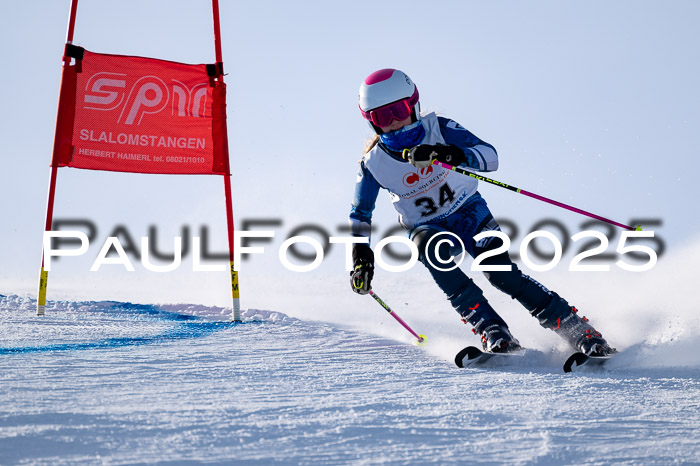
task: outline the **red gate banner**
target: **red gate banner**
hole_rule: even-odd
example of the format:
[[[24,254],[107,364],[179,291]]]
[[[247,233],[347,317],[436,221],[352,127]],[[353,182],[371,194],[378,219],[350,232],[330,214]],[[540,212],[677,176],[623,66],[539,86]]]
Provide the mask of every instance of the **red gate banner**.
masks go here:
[[[228,174],[228,153],[226,136],[225,85],[212,76],[213,65],[192,65],[140,57],[100,54],[73,47],[78,51],[75,64],[64,69],[53,164],[88,169],[127,172],[169,174]]]

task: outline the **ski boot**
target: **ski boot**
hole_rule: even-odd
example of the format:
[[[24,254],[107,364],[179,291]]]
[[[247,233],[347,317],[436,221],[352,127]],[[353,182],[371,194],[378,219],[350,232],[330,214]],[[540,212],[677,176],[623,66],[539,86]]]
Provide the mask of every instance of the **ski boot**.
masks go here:
[[[587,318],[578,316],[578,310],[556,295],[549,304],[543,310],[532,312],[543,327],[552,329],[578,351],[590,356],[603,356],[615,353],[616,349],[611,347],[602,336],[589,322]]]
[[[482,345],[485,352],[502,353],[517,351],[521,348],[517,339],[511,334],[507,325],[496,321],[492,321],[483,324],[480,332]],[[475,328],[473,333],[477,333]]]
[[[577,315],[578,311],[573,305],[569,315],[563,318],[557,319],[557,325],[553,330],[560,335],[571,344],[574,348],[583,353],[590,356],[605,356],[616,352],[616,349],[612,348],[597,330],[590,324],[588,319],[584,316],[580,317]]]
[[[487,301],[482,301],[470,307],[465,306],[465,310],[461,313],[463,323],[473,325],[472,331],[475,335],[480,336],[483,348],[485,352],[503,353],[513,351],[520,349],[519,343],[510,332],[507,325],[503,320],[490,305]]]

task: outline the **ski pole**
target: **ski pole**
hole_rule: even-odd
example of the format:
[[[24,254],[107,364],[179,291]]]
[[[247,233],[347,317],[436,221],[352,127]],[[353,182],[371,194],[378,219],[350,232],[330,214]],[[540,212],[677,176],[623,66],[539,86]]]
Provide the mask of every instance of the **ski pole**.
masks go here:
[[[634,227],[623,224],[601,216],[560,202],[507,184],[502,182],[485,177],[461,168],[444,163],[434,159],[432,163],[457,173],[471,177],[509,190],[562,208],[626,229],[634,231],[642,231],[641,225]],[[403,155],[407,159],[406,148]]]
[[[376,295],[373,290],[370,290],[369,293],[389,314],[393,317],[407,330],[417,339],[417,344],[425,344],[427,341],[427,337],[424,335],[420,335],[410,328],[407,323],[397,315],[380,297]]]
[[[548,203],[571,211],[589,217],[629,230],[636,231],[642,231],[641,225],[634,227],[623,224],[584,210],[560,202],[507,184],[499,181],[488,178],[458,167],[453,166],[434,160],[433,163],[449,170],[452,170],[458,173],[469,176],[478,180],[499,186],[523,195]]]

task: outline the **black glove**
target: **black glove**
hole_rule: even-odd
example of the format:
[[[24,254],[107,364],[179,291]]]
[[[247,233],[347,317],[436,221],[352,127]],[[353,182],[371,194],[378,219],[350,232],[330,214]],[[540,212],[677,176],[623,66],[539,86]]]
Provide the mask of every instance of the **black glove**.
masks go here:
[[[361,243],[353,244],[353,250],[352,254],[353,262],[353,271],[350,272],[351,278],[351,286],[354,291],[359,294],[368,294],[371,289],[371,281],[373,277],[374,261],[374,255],[372,250],[367,244]]]
[[[419,168],[426,167],[432,163],[433,159],[437,159],[439,161],[453,166],[457,166],[468,161],[462,149],[455,145],[449,144],[450,145],[438,144],[433,145],[423,144],[414,147],[409,150],[404,150],[404,157],[413,165]]]

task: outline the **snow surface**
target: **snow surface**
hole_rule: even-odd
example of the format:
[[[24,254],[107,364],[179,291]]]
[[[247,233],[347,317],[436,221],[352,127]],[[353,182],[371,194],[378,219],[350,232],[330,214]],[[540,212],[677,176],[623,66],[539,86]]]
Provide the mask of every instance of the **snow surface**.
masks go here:
[[[229,323],[227,309],[188,305],[156,306],[114,302],[50,302],[45,317],[34,317],[35,301],[25,296],[0,296],[0,464],[113,464],[166,462],[330,464],[423,463],[596,464],[700,463],[700,367],[695,356],[674,362],[666,353],[680,356],[682,347],[650,341],[629,346],[603,371],[574,374],[561,374],[562,352],[552,350],[528,367],[457,369],[450,360],[454,353],[416,346],[382,336],[327,323],[297,319],[275,311],[245,310],[243,324]],[[681,344],[697,348],[697,337]]]

